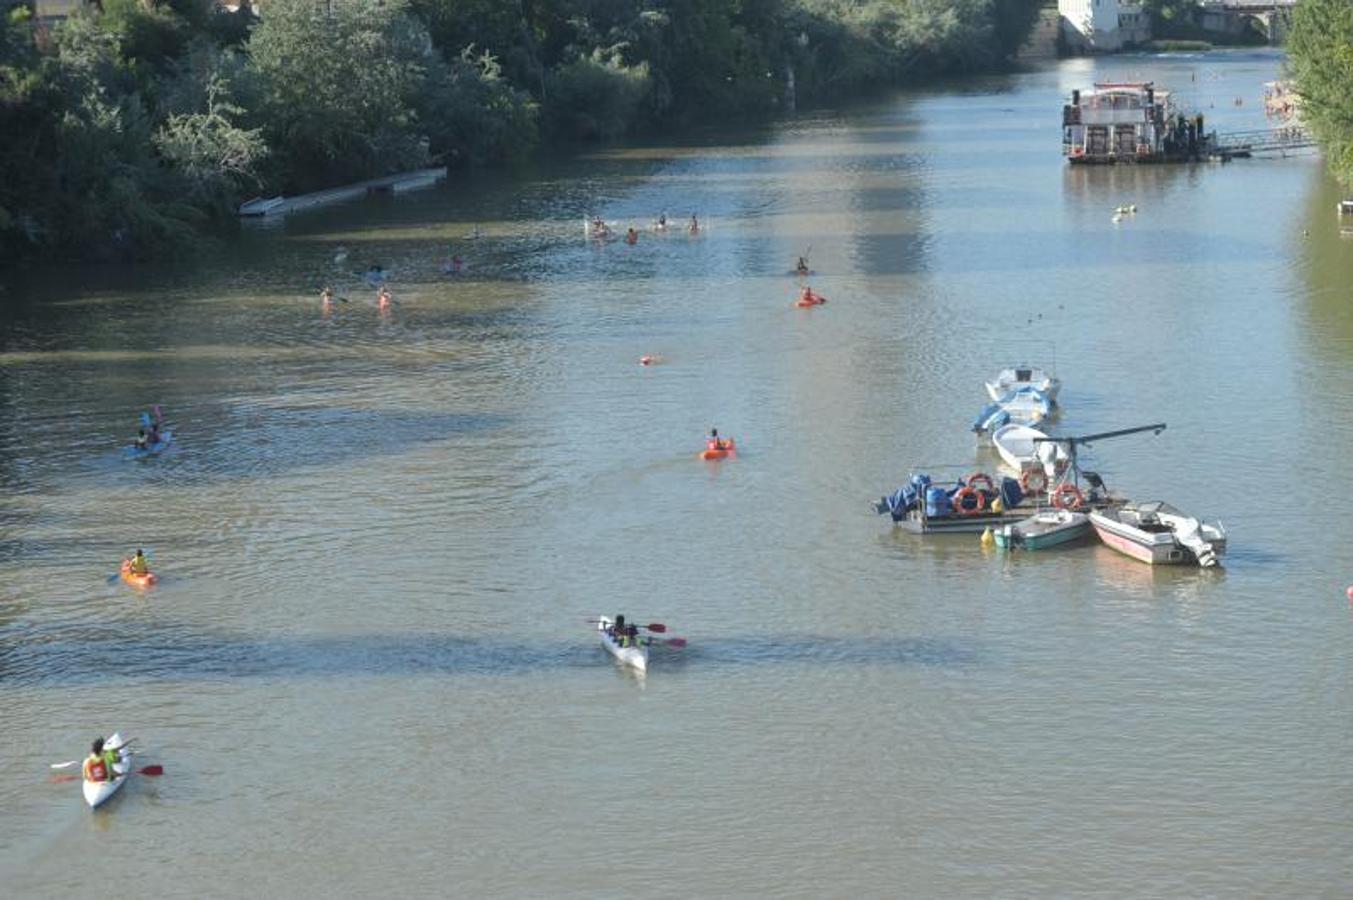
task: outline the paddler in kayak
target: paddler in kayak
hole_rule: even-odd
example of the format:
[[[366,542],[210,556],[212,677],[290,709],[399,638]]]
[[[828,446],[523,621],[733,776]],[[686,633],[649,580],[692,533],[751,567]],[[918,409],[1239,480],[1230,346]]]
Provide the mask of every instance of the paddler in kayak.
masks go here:
[[[379,310],[383,311],[387,311],[392,301],[392,296],[387,288],[382,287],[378,292],[377,300]]]
[[[637,244],[639,236],[637,231],[634,227],[630,227],[627,232],[625,238],[625,242],[630,245],[634,245]]]
[[[142,549],[138,548],[135,553],[128,562],[128,570],[132,575],[143,576],[149,574],[148,563]]]
[[[796,268],[797,274],[804,276],[808,275],[810,272],[809,264],[805,256],[799,256]]]
[[[659,217],[656,223],[656,230],[665,231],[668,225],[666,215],[664,211]]]
[[[693,213],[688,224],[687,229],[689,234],[694,235],[699,233],[700,227],[697,216]]]
[[[322,306],[326,309],[331,308],[334,300],[334,293],[333,289],[329,287],[326,287],[321,290],[320,295]]]
[[[718,450],[730,449],[730,442],[720,438],[716,428],[712,428],[707,443],[709,449]]]
[[[92,742],[90,756],[85,759],[82,769],[83,776],[86,781],[99,782],[111,781],[118,776],[114,765],[120,761],[120,755],[117,750],[104,750],[105,738],[99,737]]]

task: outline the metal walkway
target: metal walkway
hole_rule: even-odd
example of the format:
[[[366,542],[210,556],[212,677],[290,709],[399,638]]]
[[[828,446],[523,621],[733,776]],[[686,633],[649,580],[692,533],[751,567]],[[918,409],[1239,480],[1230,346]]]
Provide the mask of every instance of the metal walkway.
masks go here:
[[[1239,156],[1269,153],[1286,154],[1287,152],[1315,146],[1315,140],[1304,128],[1293,126],[1279,128],[1218,134],[1215,147],[1218,154],[1224,156]]]

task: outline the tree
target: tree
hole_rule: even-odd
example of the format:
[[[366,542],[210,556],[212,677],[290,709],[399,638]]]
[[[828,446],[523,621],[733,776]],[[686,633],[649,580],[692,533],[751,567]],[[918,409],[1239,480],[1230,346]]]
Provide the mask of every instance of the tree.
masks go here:
[[[1353,0],[1303,0],[1294,8],[1287,38],[1289,61],[1301,102],[1302,118],[1321,143],[1329,166],[1336,176],[1345,182],[1353,181]]]

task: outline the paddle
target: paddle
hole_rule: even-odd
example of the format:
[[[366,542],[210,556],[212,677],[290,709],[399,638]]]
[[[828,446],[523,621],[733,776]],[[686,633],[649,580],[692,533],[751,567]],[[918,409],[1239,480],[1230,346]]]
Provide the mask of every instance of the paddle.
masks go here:
[[[158,764],[151,764],[135,769],[135,773],[147,776],[156,777],[160,776],[164,774],[163,766]],[[51,775],[48,780],[53,783],[63,783],[79,779],[83,776],[79,774],[70,773],[66,774]]]
[[[648,638],[649,644],[658,644],[676,648],[686,647],[687,641],[685,638],[677,637],[666,639],[658,639]]]
[[[636,627],[658,633],[665,633],[668,627],[664,624],[655,622],[644,625],[637,625]],[[587,619],[584,621],[594,624],[598,623],[602,620],[596,619]]]

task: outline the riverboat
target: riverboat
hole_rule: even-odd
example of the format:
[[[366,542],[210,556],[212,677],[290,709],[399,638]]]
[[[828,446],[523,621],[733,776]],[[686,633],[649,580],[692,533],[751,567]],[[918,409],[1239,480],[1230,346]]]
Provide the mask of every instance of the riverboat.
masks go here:
[[[1063,154],[1073,164],[1100,164],[1197,161],[1217,156],[1216,135],[1204,133],[1203,115],[1188,117],[1176,111],[1168,91],[1156,89],[1153,82],[1097,82],[1090,91],[1073,90],[1063,110]]]

